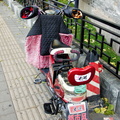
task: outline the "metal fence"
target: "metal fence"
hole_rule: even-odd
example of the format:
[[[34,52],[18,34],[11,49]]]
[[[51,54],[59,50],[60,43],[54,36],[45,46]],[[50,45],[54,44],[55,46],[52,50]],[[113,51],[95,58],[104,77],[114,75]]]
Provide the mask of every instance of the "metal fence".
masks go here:
[[[36,5],[40,7],[41,7],[42,3],[42,0],[14,0],[16,1],[23,5],[24,6],[32,5]]]
[[[120,78],[120,26],[114,23],[112,23],[110,22],[95,16],[89,14],[85,12],[83,12],[83,18],[78,20],[74,20],[66,17],[64,15],[64,20],[67,26],[74,36],[74,44],[76,44],[79,48],[82,54],[83,52],[86,53],[87,53],[88,49],[95,49],[98,53],[100,55],[101,61],[105,68],[117,77]],[[23,5],[34,4],[35,4],[43,8],[47,7],[45,6],[50,6],[59,8],[59,9],[66,5],[59,2],[56,0],[41,0],[43,1],[37,0],[24,0],[24,1]]]

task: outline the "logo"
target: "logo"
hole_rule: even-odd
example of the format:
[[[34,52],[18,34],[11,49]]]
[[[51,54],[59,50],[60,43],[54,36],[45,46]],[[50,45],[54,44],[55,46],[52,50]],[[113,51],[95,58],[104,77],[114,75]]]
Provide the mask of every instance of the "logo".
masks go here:
[[[76,82],[81,82],[86,81],[90,78],[91,74],[91,72],[88,73],[84,75],[75,75],[74,78]]]
[[[82,104],[70,104],[68,105],[69,113],[72,114],[82,113],[86,111],[86,107],[85,102],[80,103]]]

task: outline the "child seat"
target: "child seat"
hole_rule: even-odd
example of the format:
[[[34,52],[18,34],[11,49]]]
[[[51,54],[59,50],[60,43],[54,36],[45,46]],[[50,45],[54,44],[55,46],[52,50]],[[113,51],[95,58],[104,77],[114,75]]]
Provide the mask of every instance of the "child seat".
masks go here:
[[[69,92],[73,92],[74,93],[75,86],[78,86],[86,84],[90,82],[94,76],[95,72],[95,68],[93,66],[89,66],[88,64],[88,66],[81,68],[73,68],[68,71],[68,73],[64,72],[63,72],[58,75],[58,79],[61,84],[62,88],[67,91]]]
[[[85,99],[86,99],[87,94],[86,85],[86,84],[90,82],[94,76],[95,72],[95,68],[93,66],[89,66],[88,64],[88,66],[81,68],[73,68],[71,69],[67,72],[62,72],[58,74],[58,80],[61,86],[64,91],[64,99],[70,102],[79,102]]]

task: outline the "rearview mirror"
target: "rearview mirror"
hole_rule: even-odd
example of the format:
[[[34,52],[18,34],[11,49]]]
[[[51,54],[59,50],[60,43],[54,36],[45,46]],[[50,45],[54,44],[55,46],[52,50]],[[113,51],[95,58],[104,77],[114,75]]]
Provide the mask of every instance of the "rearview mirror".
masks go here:
[[[38,8],[34,6],[28,6],[24,8],[23,8],[20,13],[20,17],[23,19],[30,19],[38,15]]]
[[[77,8],[70,7],[66,7],[68,8],[64,9],[64,14],[68,17],[77,19],[82,18],[83,15],[81,10]]]

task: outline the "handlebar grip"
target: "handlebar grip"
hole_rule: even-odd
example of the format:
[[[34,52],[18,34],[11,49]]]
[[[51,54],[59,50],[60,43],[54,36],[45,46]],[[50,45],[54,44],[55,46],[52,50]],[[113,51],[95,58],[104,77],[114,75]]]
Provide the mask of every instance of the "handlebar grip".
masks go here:
[[[63,59],[58,58],[57,55],[60,54],[65,53],[63,52],[65,51],[61,50],[56,52],[55,53],[53,57],[54,57],[55,61],[59,62],[63,62]]]
[[[77,50],[71,50],[71,53],[73,53],[77,54],[78,55],[74,58],[70,60],[74,61],[78,60],[80,56],[80,52]]]

